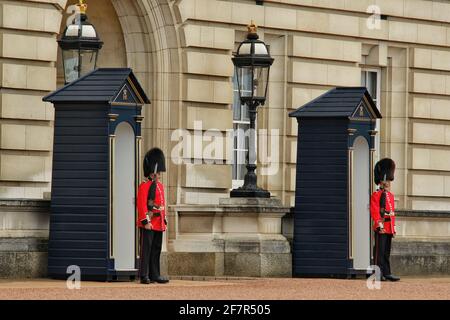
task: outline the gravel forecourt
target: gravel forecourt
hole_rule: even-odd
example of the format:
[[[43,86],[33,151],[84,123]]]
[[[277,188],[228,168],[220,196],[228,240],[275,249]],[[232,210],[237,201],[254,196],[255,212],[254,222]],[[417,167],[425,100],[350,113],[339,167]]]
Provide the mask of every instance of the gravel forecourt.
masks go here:
[[[112,299],[129,300],[154,299],[175,300],[277,300],[292,299],[296,300],[311,299],[355,300],[360,299],[391,300],[402,299],[450,300],[450,277],[438,278],[405,278],[398,282],[381,282],[381,289],[368,289],[365,280],[359,279],[354,280],[336,279],[315,279],[297,278],[237,280],[203,281],[173,280],[168,284],[163,285],[157,284],[142,285],[137,282],[92,282],[82,281],[80,289],[68,289],[65,281],[44,279],[28,280],[0,280],[0,300],[25,300],[29,299],[62,300],[107,300]]]

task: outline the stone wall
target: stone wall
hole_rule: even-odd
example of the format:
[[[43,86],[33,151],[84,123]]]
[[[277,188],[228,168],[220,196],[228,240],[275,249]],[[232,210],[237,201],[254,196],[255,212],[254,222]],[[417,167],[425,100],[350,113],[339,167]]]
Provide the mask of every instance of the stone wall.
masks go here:
[[[391,259],[391,269],[394,274],[413,276],[450,276],[450,241],[428,241],[394,240],[393,245],[393,249]]]
[[[292,273],[292,257],[289,243],[282,233],[282,217],[289,211],[288,207],[283,207],[279,199],[265,199],[225,198],[219,200],[219,205],[179,205],[174,208],[175,216],[171,218],[169,224],[174,226],[169,236],[167,257],[168,261],[168,271],[169,275],[210,276],[238,276],[267,277],[290,277]]]
[[[392,256],[392,268],[393,272],[404,275],[450,275],[450,212],[424,211],[401,211],[397,212],[398,224],[398,233],[396,237],[393,241]]]
[[[49,201],[34,201],[26,200],[20,201],[6,200],[0,200],[0,278],[32,278],[45,277],[47,274],[47,249],[50,205]]]
[[[0,278],[14,279],[37,278],[43,278],[47,276],[47,245],[48,239],[42,238],[0,238]]]
[[[271,214],[261,212],[260,219],[255,212],[238,212],[238,205],[228,209],[218,206],[193,206],[185,205],[176,208],[177,216],[170,219],[171,232],[168,250],[162,253],[161,262],[162,273],[172,275],[207,276],[276,276],[289,277],[292,263],[290,244],[293,238],[293,213],[277,215],[270,218]],[[3,201],[0,204],[0,278],[29,278],[46,277],[49,207],[49,201]],[[450,275],[450,212],[442,212],[398,211],[398,236],[393,240],[392,261],[392,268],[395,274],[421,276]],[[278,207],[280,213],[285,209]]]
[[[54,114],[52,105],[41,100],[44,95],[56,88],[56,72],[55,63],[57,59],[57,49],[56,36],[59,32],[61,23],[61,10],[66,1],[0,1],[0,161],[0,198],[44,199],[44,193],[50,192],[52,150],[53,138],[53,120]]]

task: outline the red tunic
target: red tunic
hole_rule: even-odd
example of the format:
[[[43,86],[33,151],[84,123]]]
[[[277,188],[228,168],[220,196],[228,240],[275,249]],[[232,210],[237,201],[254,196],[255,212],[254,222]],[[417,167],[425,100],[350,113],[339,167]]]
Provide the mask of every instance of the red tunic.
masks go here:
[[[152,230],[159,231],[166,231],[166,226],[164,221],[165,219],[165,204],[164,187],[162,183],[158,181],[154,201],[154,205],[160,207],[160,209],[153,209],[152,212],[160,215],[157,216],[153,215],[150,221],[152,225]],[[138,217],[137,226],[144,229],[144,225],[142,224],[142,220],[146,219],[148,214],[150,216],[147,205],[147,199],[150,186],[154,182],[150,181],[146,181],[141,183],[138,190],[137,203]]]
[[[386,195],[385,214],[384,218],[391,221],[384,221],[384,229],[385,233],[390,234],[396,234],[395,225],[395,217],[394,213],[395,209],[394,204],[394,195],[390,192],[386,191]],[[378,227],[378,223],[382,220],[380,214],[380,198],[383,190],[378,190],[372,194],[370,204],[370,212],[372,219],[374,222],[373,228],[375,231]]]

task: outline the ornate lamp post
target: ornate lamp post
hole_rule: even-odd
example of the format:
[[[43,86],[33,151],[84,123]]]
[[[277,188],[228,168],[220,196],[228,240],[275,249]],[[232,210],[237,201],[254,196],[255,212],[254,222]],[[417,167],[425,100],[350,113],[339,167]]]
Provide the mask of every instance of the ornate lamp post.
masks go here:
[[[75,18],[72,23],[66,27],[61,38],[58,42],[62,52],[65,83],[67,84],[92,71],[95,70],[99,51],[102,47],[103,43],[100,39],[94,26],[88,22],[86,13],[87,7],[83,0],[79,0],[78,6],[81,13]]]
[[[232,59],[236,72],[236,76],[238,84],[240,101],[248,106],[250,122],[249,149],[247,165],[246,164],[247,172],[244,178],[244,185],[241,187],[230,192],[230,197],[252,197],[269,198],[271,194],[267,191],[262,189],[257,186],[257,177],[255,172],[257,165],[255,130],[255,124],[257,113],[257,106],[265,104],[267,92],[269,73],[270,67],[273,63],[274,59],[270,56],[267,46],[263,41],[258,40],[257,29],[256,25],[252,22],[248,27],[247,39],[240,44],[237,51]]]

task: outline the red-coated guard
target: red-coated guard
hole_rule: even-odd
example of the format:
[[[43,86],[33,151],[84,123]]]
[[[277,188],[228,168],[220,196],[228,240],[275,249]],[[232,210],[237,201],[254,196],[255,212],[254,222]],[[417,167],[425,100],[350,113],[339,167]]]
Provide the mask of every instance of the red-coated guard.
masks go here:
[[[380,188],[372,194],[370,204],[370,213],[374,223],[373,227],[375,234],[375,241],[374,252],[375,264],[380,267],[381,275],[381,280],[397,281],[401,279],[391,273],[390,260],[390,256],[392,240],[396,232],[395,227],[395,217],[394,196],[390,191],[391,183],[394,179],[395,165],[394,161],[388,158],[384,158],[375,164],[374,173],[374,178],[375,182]]]
[[[152,230],[159,231],[166,231],[166,223],[165,204],[164,185],[159,181],[155,181],[149,180],[141,183],[138,190],[137,205],[138,213],[138,217],[137,226],[141,228],[145,227],[142,221],[149,221],[149,218],[152,226]],[[152,184],[156,183],[155,197],[153,201],[153,207],[149,212],[148,198],[148,194],[150,190]]]
[[[163,233],[166,229],[166,224],[164,186],[160,181],[160,173],[166,171],[165,164],[165,156],[161,150],[157,148],[152,148],[146,155],[144,159],[144,174],[148,181],[141,183],[138,190],[137,202],[138,216],[137,224],[140,231],[140,260],[139,273],[141,284],[147,284],[155,282],[160,283],[168,283],[168,279],[160,275],[160,257],[162,246]]]
[[[379,223],[383,223],[384,233],[389,234],[396,234],[395,225],[395,215],[394,196],[391,192],[380,189],[372,194],[370,204],[370,211],[372,219],[374,222],[373,226],[373,230],[376,231],[380,228]],[[384,217],[382,218],[380,213],[380,209],[382,201],[383,193],[385,198],[384,204]]]

